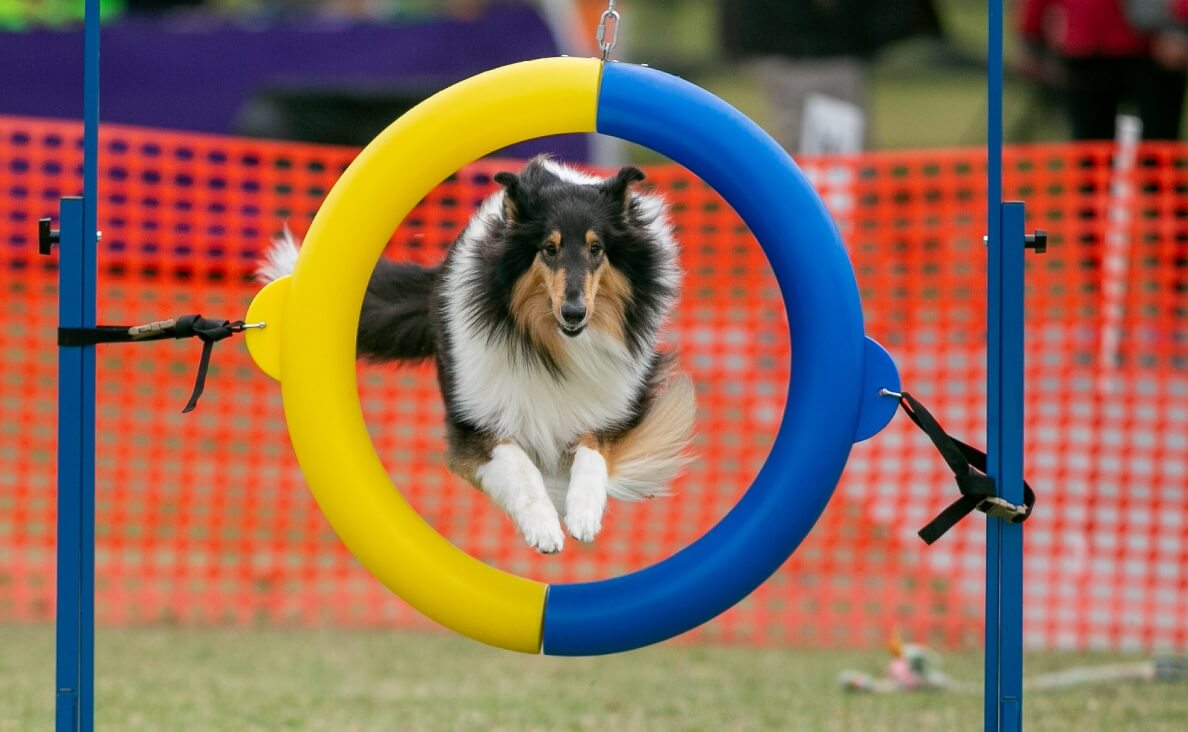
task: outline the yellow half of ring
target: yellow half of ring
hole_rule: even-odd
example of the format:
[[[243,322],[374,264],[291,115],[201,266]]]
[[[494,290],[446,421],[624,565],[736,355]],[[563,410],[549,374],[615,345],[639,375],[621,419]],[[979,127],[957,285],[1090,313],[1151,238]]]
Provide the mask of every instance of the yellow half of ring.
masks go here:
[[[602,63],[593,59],[552,58],[514,64],[471,77],[427,99],[384,130],[356,158],[329,193],[306,235],[286,296],[272,299],[283,307],[276,370],[281,382],[285,414],[295,454],[317,503],[344,544],[375,577],[420,612],[448,628],[488,644],[529,653],[540,652],[546,585],[495,569],[461,551],[430,527],[394,488],[371,441],[360,406],[356,380],[356,335],[360,309],[370,274],[394,230],[419,201],[440,182],[481,155],[539,136],[594,131]],[[277,339],[276,331],[258,338]]]

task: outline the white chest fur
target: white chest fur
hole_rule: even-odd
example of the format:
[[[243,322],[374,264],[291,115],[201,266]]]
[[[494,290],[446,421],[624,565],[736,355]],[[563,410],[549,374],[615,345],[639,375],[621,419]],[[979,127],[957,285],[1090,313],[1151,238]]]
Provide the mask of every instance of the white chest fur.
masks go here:
[[[501,343],[492,344],[486,333],[476,333],[470,323],[451,322],[456,402],[465,418],[505,439],[513,440],[532,456],[545,475],[558,475],[567,450],[582,436],[594,430],[606,428],[628,417],[646,376],[646,365],[632,359],[624,346],[612,338],[592,329],[564,341],[568,362],[559,378]]]

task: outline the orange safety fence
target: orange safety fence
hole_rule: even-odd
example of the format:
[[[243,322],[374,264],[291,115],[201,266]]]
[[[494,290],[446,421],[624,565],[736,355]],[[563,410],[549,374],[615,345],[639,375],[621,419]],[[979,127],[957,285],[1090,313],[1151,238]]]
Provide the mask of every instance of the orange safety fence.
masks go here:
[[[1006,195],[1027,200],[1029,227],[1050,231],[1049,253],[1027,256],[1026,472],[1040,500],[1026,533],[1025,638],[1032,648],[1186,649],[1188,636],[1188,145],[1144,144],[1133,166],[1115,165],[1109,144],[1051,144],[1006,150]],[[206,393],[195,414],[182,415],[200,350],[193,341],[98,347],[96,615],[100,623],[215,623],[430,627],[362,570],[336,539],[305,488],[287,441],[278,387],[254,368],[237,339],[217,345]],[[698,458],[672,497],[635,505],[614,504],[599,541],[548,558],[533,554],[488,500],[444,469],[440,399],[431,369],[360,366],[360,399],[393,480],[429,522],[463,549],[496,566],[553,583],[610,577],[653,563],[694,540],[728,511],[762,465],[784,407],[790,355],[780,295],[763,254],[734,213],[703,183],[679,166],[661,164],[646,172],[671,203],[687,272],[681,305],[668,336],[698,384]],[[256,288],[250,277],[261,248],[286,222],[300,235],[355,150],[110,126],[101,131],[99,322],[137,323],[185,313],[240,318]],[[693,634],[695,639],[760,644],[863,646],[881,644],[894,627],[915,640],[952,647],[981,644],[984,589],[984,519],[969,519],[929,549],[914,533],[956,494],[952,479],[924,436],[900,416],[878,438],[857,446],[832,503],[807,541],[782,570],[744,602]],[[944,150],[801,160],[839,223],[860,281],[869,332],[896,356],[907,388],[928,404],[952,433],[978,445],[984,441],[984,151]],[[0,494],[0,621],[47,621],[54,615],[57,259],[36,254],[36,220],[80,188],[79,124],[0,117]],[[434,263],[510,161],[479,161],[439,186],[394,235],[390,257]]]

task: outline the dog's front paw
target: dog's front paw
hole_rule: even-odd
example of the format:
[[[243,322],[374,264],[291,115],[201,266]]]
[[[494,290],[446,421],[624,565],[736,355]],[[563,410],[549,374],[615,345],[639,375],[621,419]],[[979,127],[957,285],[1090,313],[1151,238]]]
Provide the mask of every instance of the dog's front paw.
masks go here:
[[[503,443],[493,449],[491,460],[480,467],[475,473],[482,487],[510,516],[527,543],[541,553],[550,554],[561,551],[565,542],[558,514],[549,497],[540,472],[523,450],[513,443]]]
[[[602,528],[602,518],[606,507],[607,469],[605,461],[601,454],[594,450],[583,446],[578,448],[571,471],[570,482],[566,498],[566,525],[571,536],[584,544],[593,541]]]
[[[587,543],[592,542],[601,530],[605,502],[595,500],[588,492],[576,496],[572,491],[567,498],[566,524],[569,535],[579,542]]]
[[[529,545],[538,552],[545,554],[552,554],[560,552],[563,548],[564,542],[564,535],[561,529],[559,518],[552,504],[547,502],[536,502],[527,508],[520,516],[520,529],[521,533]]]

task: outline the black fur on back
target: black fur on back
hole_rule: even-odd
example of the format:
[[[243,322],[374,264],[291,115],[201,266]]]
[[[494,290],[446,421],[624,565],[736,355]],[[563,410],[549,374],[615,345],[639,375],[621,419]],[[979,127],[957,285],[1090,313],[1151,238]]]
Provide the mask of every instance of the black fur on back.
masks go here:
[[[433,356],[437,347],[436,329],[431,316],[440,269],[380,259],[369,281],[360,314],[357,341],[358,356],[373,361],[400,360],[421,360]]]

